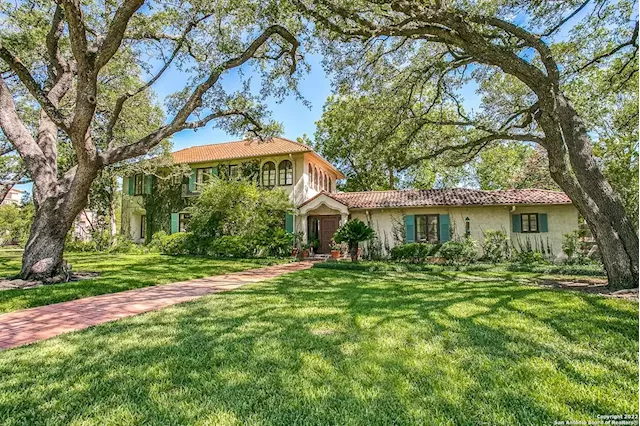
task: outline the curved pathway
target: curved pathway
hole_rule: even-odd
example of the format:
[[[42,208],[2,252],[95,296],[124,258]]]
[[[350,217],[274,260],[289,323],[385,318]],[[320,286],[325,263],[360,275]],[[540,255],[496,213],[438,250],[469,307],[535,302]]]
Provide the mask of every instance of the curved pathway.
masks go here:
[[[0,350],[7,349],[47,339],[65,333],[80,330],[88,327],[189,301],[208,294],[231,290],[249,283],[253,283],[277,277],[290,272],[308,269],[313,265],[314,261],[302,261],[198,279],[155,286],[96,296],[7,313],[0,316]]]

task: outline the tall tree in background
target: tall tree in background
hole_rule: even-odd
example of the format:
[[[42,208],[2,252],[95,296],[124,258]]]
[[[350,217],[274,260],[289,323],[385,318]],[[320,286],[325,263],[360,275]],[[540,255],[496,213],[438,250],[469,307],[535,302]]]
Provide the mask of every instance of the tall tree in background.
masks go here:
[[[200,128],[215,120],[217,125],[232,133],[248,129],[258,130],[260,121],[266,114],[246,85],[239,92],[227,93],[220,82],[223,73],[250,63],[260,63],[264,82],[261,95],[281,94],[283,89],[294,87],[291,75],[296,71],[298,40],[282,25],[292,13],[265,2],[233,1],[224,4],[207,2],[146,2],[138,0],[86,4],[71,0],[18,3],[1,2],[3,26],[0,35],[0,126],[7,140],[16,148],[34,184],[33,198],[36,210],[30,236],[24,250],[21,278],[47,278],[59,275],[63,268],[62,257],[65,237],[78,213],[85,207],[93,181],[104,168],[146,154],[164,140],[183,130]],[[188,76],[184,89],[172,95],[168,104],[170,120],[135,141],[120,146],[112,136],[121,123],[120,116],[124,106],[157,82],[168,68],[175,65]],[[113,61],[124,60],[129,53],[138,66],[156,62],[158,66],[150,70],[151,78],[135,90],[123,92],[105,114],[105,120],[98,119],[105,70]],[[28,96],[37,104],[39,116],[36,129],[29,129],[15,105],[20,96]],[[76,163],[63,174],[59,174],[58,138],[61,134],[71,142]],[[105,140],[99,143],[95,138],[96,127],[106,123]]]
[[[321,119],[316,124],[315,149],[345,172],[347,179],[342,189],[348,191],[362,191],[413,188],[424,188],[454,186],[459,183],[463,176],[459,159],[454,163],[432,158],[432,150],[435,143],[453,142],[454,138],[464,137],[456,129],[423,125],[424,117],[414,115],[412,106],[407,104],[408,94],[399,87],[372,80],[365,95],[354,95],[332,96],[327,99]],[[438,107],[438,116],[443,111]]]
[[[509,141],[497,145],[491,148],[481,151],[478,157],[472,164],[478,183],[481,189],[487,190],[537,188],[551,190],[556,190],[560,189],[550,176],[549,171],[548,159],[545,151],[540,147]]]
[[[494,141],[516,140],[536,143],[546,149],[551,177],[568,195],[587,222],[597,241],[611,287],[636,287],[638,283],[639,249],[637,230],[621,199],[605,176],[593,152],[592,127],[583,108],[570,102],[570,86],[593,68],[607,68],[612,89],[625,85],[638,74],[638,34],[637,3],[627,0],[588,0],[553,2],[499,0],[478,2],[433,0],[429,1],[398,0],[385,2],[364,0],[330,1],[296,0],[300,10],[313,20],[320,35],[324,37],[331,68],[335,71],[339,86],[347,82],[358,92],[361,84],[374,75],[401,81],[421,98],[414,105],[428,113],[430,105],[447,102],[460,105],[460,89],[473,78],[482,97],[481,112],[472,115],[459,110],[457,119],[426,120],[424,125],[435,124],[479,131],[478,138],[463,138],[443,152],[453,153],[471,149],[481,149]],[[567,35],[560,40],[560,32]]]

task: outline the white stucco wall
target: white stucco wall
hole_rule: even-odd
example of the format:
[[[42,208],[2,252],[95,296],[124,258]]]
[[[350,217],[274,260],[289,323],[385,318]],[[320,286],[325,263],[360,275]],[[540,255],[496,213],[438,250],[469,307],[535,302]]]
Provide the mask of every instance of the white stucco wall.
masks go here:
[[[543,239],[545,245],[549,244],[556,257],[562,257],[562,234],[578,229],[578,211],[571,205],[540,205],[536,206],[516,206],[513,212],[511,206],[446,207],[435,207],[391,209],[351,210],[350,216],[370,223],[382,242],[383,247],[392,247],[398,243],[398,238],[404,226],[404,214],[416,215],[423,214],[450,214],[451,228],[454,237],[463,237],[465,232],[465,218],[469,216],[471,238],[478,240],[480,247],[483,241],[483,232],[488,229],[504,230],[515,243],[519,240],[523,243],[529,238],[534,244],[534,239]],[[529,234],[512,232],[511,225],[511,214],[536,213],[548,215],[548,232],[534,233]]]

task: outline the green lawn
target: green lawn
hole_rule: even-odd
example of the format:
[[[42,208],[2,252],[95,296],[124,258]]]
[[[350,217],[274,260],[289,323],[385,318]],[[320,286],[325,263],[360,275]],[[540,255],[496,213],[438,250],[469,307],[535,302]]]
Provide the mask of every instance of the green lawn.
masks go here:
[[[39,306],[108,293],[112,293],[131,289],[238,271],[265,266],[278,261],[264,259],[234,260],[221,260],[193,257],[174,257],[155,254],[134,255],[129,254],[81,253],[70,253],[65,255],[65,259],[72,265],[74,271],[92,271],[101,273],[98,278],[21,290],[0,290],[0,313]],[[0,251],[0,278],[16,275],[20,270],[21,251]]]
[[[26,347],[0,352],[0,419],[6,424],[87,424],[106,425],[151,424],[278,424],[416,424],[507,425],[552,424],[557,420],[595,420],[598,415],[638,414],[638,303],[517,284],[531,273],[350,271],[313,268],[160,311],[114,322]]]

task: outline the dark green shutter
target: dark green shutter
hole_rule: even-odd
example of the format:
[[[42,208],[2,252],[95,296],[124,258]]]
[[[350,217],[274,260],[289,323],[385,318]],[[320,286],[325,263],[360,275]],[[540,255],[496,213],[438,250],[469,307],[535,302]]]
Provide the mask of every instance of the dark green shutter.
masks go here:
[[[211,169],[211,174],[214,176],[218,176],[218,167],[216,166]]]
[[[146,176],[145,177],[145,194],[151,194],[152,190],[153,175],[148,175]]]
[[[128,179],[128,195],[133,195],[134,193],[134,176],[129,176]]]
[[[294,216],[289,213],[286,213],[285,220],[285,228],[286,232],[291,233],[293,233],[293,226],[294,224],[293,217]]]
[[[539,231],[542,232],[548,232],[548,219],[547,214],[539,214],[538,218],[539,222]]]
[[[515,233],[520,233],[521,231],[521,217],[519,214],[516,214],[512,215],[512,231]]]
[[[178,232],[179,230],[179,213],[171,213],[171,234],[174,234]]]
[[[196,175],[196,171],[197,170],[193,169],[189,177],[189,181],[188,188],[189,192],[194,192],[195,188]]]
[[[413,215],[405,215],[405,239],[406,243],[410,243],[415,242],[415,216]]]
[[[448,214],[439,214],[439,224],[440,242],[444,243],[450,240],[450,219]]]

